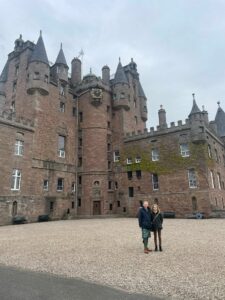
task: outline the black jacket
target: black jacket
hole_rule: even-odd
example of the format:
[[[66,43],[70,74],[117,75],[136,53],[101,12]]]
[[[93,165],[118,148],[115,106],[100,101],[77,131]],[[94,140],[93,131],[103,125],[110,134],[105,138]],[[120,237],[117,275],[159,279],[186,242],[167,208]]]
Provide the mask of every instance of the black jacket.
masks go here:
[[[153,230],[162,229],[163,220],[163,216],[162,213],[158,213],[160,214],[152,212],[151,211],[152,227]]]
[[[148,207],[147,211],[143,206],[142,208],[140,208],[138,213],[139,225],[141,228],[148,229],[150,230],[151,228],[151,223],[152,219],[150,210]]]

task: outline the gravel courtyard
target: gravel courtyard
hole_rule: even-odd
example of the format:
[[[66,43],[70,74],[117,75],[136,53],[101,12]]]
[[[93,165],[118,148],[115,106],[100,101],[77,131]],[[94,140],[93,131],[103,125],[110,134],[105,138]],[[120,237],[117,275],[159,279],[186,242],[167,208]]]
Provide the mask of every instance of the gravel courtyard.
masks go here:
[[[81,278],[85,280],[119,288],[132,292],[142,293],[174,299],[225,299],[225,219],[196,220],[164,219],[163,240],[163,252],[154,252],[147,255],[143,253],[143,247],[141,241],[140,231],[137,225],[137,219],[120,219],[102,219],[62,221],[0,227],[0,264],[18,267],[25,269],[52,273],[64,276]],[[149,244],[153,247],[153,238]]]

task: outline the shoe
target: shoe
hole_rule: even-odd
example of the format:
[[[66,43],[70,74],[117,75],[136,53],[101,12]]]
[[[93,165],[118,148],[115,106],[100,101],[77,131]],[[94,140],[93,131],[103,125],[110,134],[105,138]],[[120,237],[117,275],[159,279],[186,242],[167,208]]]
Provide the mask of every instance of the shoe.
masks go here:
[[[152,252],[152,249],[147,248],[148,253],[149,252]]]
[[[155,250],[156,251],[158,251],[158,247],[156,245]]]
[[[144,253],[147,254],[150,252],[146,249],[144,249]]]
[[[159,251],[163,252],[161,251],[163,251],[161,245],[159,248]]]

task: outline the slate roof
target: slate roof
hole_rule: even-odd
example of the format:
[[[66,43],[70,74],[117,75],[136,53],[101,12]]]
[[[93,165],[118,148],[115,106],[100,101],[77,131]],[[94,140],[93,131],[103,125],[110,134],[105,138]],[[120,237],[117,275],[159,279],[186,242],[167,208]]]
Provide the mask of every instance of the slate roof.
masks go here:
[[[146,97],[143,89],[141,85],[140,81],[138,81],[138,94],[141,98],[142,97],[146,99]]]
[[[62,47],[62,43],[61,46],[61,47],[55,62],[55,64],[62,64],[68,67],[65,57]]]
[[[36,44],[33,52],[30,59],[30,62],[42,62],[48,65],[49,65],[49,63],[47,55],[44,44],[41,33],[38,39],[37,44]]]
[[[217,132],[220,137],[224,137],[225,135],[225,113],[221,107],[218,107],[218,109],[216,115],[215,120],[217,127]]]
[[[9,65],[8,61],[7,61],[4,67],[0,76],[0,82],[3,82],[7,81],[8,73],[8,65]]]
[[[194,98],[193,103],[193,105],[190,113],[189,116],[193,114],[200,113],[201,113],[201,111],[198,106]]]
[[[128,81],[123,68],[121,62],[119,61],[115,75],[114,79],[113,84],[121,83],[125,83],[128,84]]]

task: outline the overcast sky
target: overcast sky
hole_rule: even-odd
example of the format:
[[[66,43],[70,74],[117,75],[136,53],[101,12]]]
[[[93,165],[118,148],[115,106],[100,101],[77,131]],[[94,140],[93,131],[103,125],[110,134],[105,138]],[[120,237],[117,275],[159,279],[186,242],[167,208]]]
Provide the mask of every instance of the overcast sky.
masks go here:
[[[12,51],[14,46],[14,41],[21,32],[24,40],[37,41],[40,29],[43,31],[43,36],[49,60],[54,62],[58,53],[61,42],[69,66],[73,57],[77,56],[81,48],[84,50],[83,65],[83,73],[89,73],[90,66],[96,75],[100,76],[102,66],[107,64],[114,74],[120,56],[123,65],[129,63],[132,56],[137,64],[141,82],[148,99],[148,106],[149,116],[148,127],[158,125],[157,112],[161,103],[167,111],[167,122],[185,120],[191,110],[192,102],[192,93],[196,93],[196,99],[200,109],[203,104],[208,111],[210,119],[214,119],[217,108],[217,101],[221,101],[221,105],[225,110],[225,0],[103,0],[87,1],[67,0],[12,0],[8,1],[0,0],[0,69],[1,71],[7,59],[8,53]]]

